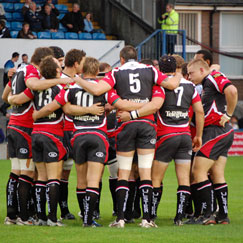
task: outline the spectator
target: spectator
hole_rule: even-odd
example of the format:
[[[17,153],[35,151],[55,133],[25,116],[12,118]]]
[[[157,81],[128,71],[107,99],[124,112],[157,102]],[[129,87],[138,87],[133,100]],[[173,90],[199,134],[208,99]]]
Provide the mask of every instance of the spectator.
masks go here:
[[[174,54],[174,48],[176,43],[177,33],[179,21],[179,17],[178,13],[174,10],[174,5],[170,3],[169,2],[166,6],[166,13],[162,15],[160,19],[158,19],[158,21],[161,25],[162,30],[167,30],[166,33],[166,40],[167,54]]]
[[[26,54],[22,54],[22,64],[21,62],[18,66],[18,68],[22,68],[28,65],[29,65],[28,59],[28,55]]]
[[[48,30],[52,32],[57,32],[57,30],[58,32],[59,22],[56,16],[52,11],[51,5],[47,4],[46,4],[44,8],[44,10],[42,22],[42,26],[44,30]]]
[[[27,12],[25,16],[26,17],[26,21],[30,24],[30,29],[33,31],[37,31],[35,32],[42,31],[42,21],[43,17],[39,11],[37,11],[37,7],[35,2],[31,2],[30,4],[30,8]]]
[[[154,67],[159,70],[159,63],[157,59],[154,59],[152,60],[153,64]]]
[[[45,9],[44,11],[46,4],[47,6],[47,4],[51,6],[51,12],[57,16],[60,14],[59,11],[52,2],[52,0],[46,0],[45,4],[42,6],[42,10],[41,10],[43,14],[45,11]]]
[[[94,31],[94,30],[92,22],[92,13],[88,12],[85,17],[84,22],[84,32],[93,33]]]
[[[12,54],[12,58],[5,63],[4,66],[4,78],[3,76],[4,88],[6,84],[7,84],[9,80],[8,75],[8,71],[11,69],[15,67],[15,62],[17,62],[19,58],[19,53],[17,52],[15,52]]]
[[[25,3],[22,9],[22,13],[24,17],[25,17],[25,16],[27,12],[30,8],[30,4],[32,3],[32,0],[25,0]],[[42,10],[41,9],[38,5],[37,10],[38,11]]]
[[[73,5],[72,12],[67,12],[61,21],[62,24],[67,28],[69,32],[73,32],[80,33],[82,32],[84,28],[84,24],[83,17],[80,10],[79,4],[75,3]]]
[[[0,38],[11,38],[10,31],[9,30],[5,25],[5,21],[4,20],[0,20]]]
[[[4,8],[2,4],[0,4],[0,20],[2,20],[6,21],[5,13]]]
[[[29,23],[24,22],[22,26],[22,28],[18,33],[17,38],[30,39],[34,39],[37,37],[30,31],[29,27],[30,29],[30,27]]]

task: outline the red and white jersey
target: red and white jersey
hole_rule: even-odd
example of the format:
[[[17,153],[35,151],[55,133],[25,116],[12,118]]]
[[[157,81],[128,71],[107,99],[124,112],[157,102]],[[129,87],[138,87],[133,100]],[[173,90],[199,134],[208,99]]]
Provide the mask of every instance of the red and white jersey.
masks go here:
[[[16,73],[13,76],[12,81],[8,83],[9,87],[11,87],[12,93],[13,95],[22,93],[23,91],[31,100],[33,96],[30,90],[26,87],[26,83],[25,82],[28,76],[29,77],[37,77],[39,80],[40,76],[39,71],[32,65],[28,65],[24,67],[17,69]],[[32,117],[33,109],[33,105],[32,101],[30,101],[18,106],[13,106],[13,110],[11,115],[10,118],[9,125],[16,125],[31,128],[33,127],[33,121]]]
[[[34,123],[33,130],[36,131],[43,131],[58,135],[59,136],[63,136],[63,121],[64,115],[61,107],[49,115],[36,120]],[[57,85],[42,91],[35,91],[33,92],[34,96],[34,105],[36,110],[39,110],[48,104],[51,103],[60,92],[63,88],[61,85]]]
[[[64,114],[64,131],[73,131],[74,129],[73,121],[72,116],[67,116],[69,115]],[[66,75],[68,74],[62,73],[61,76],[61,78],[70,78],[70,76]],[[76,83],[71,83],[70,85],[74,85]],[[66,87],[69,87],[69,84],[68,86]]]
[[[226,101],[224,93],[224,89],[233,83],[223,74],[219,72],[215,71],[214,71],[206,77],[204,79],[202,83],[203,86],[203,90],[201,96],[203,106],[205,115],[205,122],[204,126],[212,125],[216,125],[220,126],[219,122],[223,114],[225,114],[226,110]]]
[[[169,90],[161,88],[165,93],[165,100],[163,105],[158,112],[157,127],[157,135],[160,136],[171,133],[190,132],[189,127],[189,110],[191,105],[197,102],[201,101],[200,97],[193,83],[184,79],[181,79],[179,87],[174,90]]]
[[[66,90],[62,90],[60,94],[55,98],[57,102],[63,105],[68,102],[72,104],[84,107],[88,107],[94,105],[92,104],[100,103],[104,106],[109,100],[108,97],[108,93],[100,95],[101,96],[95,96],[85,91],[82,87],[77,84],[75,84],[71,86]],[[93,129],[98,129],[103,131],[106,132],[107,128],[105,111],[101,116],[89,114],[73,116],[74,130]],[[87,80],[90,82],[98,82],[98,81],[90,79]]]

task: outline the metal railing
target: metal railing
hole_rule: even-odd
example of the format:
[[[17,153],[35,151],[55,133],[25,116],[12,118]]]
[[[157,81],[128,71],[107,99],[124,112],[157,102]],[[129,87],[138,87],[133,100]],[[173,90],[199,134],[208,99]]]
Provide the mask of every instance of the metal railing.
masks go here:
[[[166,45],[166,40],[167,36],[166,34],[167,30],[163,30],[159,29],[160,30],[157,30],[149,36],[136,47],[136,49],[138,53],[138,61],[141,61],[141,59],[156,59],[158,60],[160,56],[167,54]],[[175,53],[179,53],[185,60],[186,58],[186,31],[184,30],[173,30],[178,32],[177,37],[177,43],[179,43],[175,46],[177,47],[178,51],[175,51]]]

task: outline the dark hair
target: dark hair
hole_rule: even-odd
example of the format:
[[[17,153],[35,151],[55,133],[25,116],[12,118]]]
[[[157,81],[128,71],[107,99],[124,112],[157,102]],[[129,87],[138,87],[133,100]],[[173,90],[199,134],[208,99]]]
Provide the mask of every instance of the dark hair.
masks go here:
[[[40,47],[35,49],[34,53],[31,58],[31,63],[33,63],[37,65],[39,65],[42,59],[46,57],[47,56],[54,56],[54,54],[52,50],[53,49],[51,49],[47,47]]]
[[[12,54],[12,58],[19,57],[19,53],[17,52],[15,52]]]
[[[54,53],[54,57],[57,59],[61,58],[65,56],[63,49],[57,46],[51,46],[48,48],[52,49],[53,53]]]
[[[56,78],[57,74],[57,70],[55,69],[59,68],[58,64],[55,61],[53,57],[54,56],[46,56],[45,59],[44,57],[40,63],[40,72],[42,76],[46,79],[52,79]]]
[[[7,25],[6,24],[4,20],[0,20],[0,24],[3,28]]]
[[[197,51],[196,55],[197,54],[202,54],[203,56],[203,60],[205,61],[209,60],[209,66],[211,66],[213,62],[213,58],[211,53],[209,51],[205,50],[202,49],[202,50]]]
[[[161,72],[166,73],[174,73],[176,70],[176,59],[172,56],[165,55],[163,56],[159,59],[159,67]]]
[[[167,3],[167,7],[168,5],[169,7],[174,9],[174,4],[171,3]]]
[[[120,57],[124,58],[125,62],[126,62],[131,59],[137,60],[137,54],[136,49],[132,46],[128,45],[124,47],[120,52]]]
[[[26,25],[31,25],[27,22],[23,22],[22,27],[24,27]]]
[[[107,63],[103,63],[105,62],[99,64],[99,72],[103,72],[107,69],[110,69],[111,71],[111,66]]]
[[[22,57],[28,56],[27,57],[29,56],[26,54],[22,54]]]
[[[154,66],[153,61],[150,59],[143,59],[139,62],[141,63]]]
[[[186,75],[188,75],[188,71],[187,68],[188,63],[183,63],[181,67],[181,72],[184,78]]]
[[[80,63],[82,59],[82,58],[86,56],[86,53],[82,50],[74,49],[72,49],[66,53],[65,59],[64,63],[65,61],[65,66],[68,67],[73,67],[75,63],[76,62]]]

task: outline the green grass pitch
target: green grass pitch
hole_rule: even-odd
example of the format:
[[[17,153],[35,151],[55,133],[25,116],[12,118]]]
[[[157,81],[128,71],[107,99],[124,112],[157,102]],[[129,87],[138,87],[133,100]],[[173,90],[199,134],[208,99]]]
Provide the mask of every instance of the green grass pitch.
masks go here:
[[[0,242],[3,243],[13,242],[17,243],[42,242],[49,243],[64,242],[110,242],[114,243],[119,242],[133,242],[137,243],[146,242],[177,242],[181,243],[186,242],[243,242],[243,157],[229,157],[226,169],[226,177],[229,187],[229,216],[231,221],[231,225],[224,225],[204,226],[198,225],[194,226],[186,225],[179,227],[173,225],[173,219],[175,215],[176,205],[176,195],[177,183],[173,163],[171,163],[164,180],[164,190],[162,200],[158,210],[157,228],[148,229],[140,228],[137,224],[141,221],[137,219],[135,224],[128,225],[123,229],[109,228],[108,224],[115,219],[112,216],[112,203],[108,183],[108,174],[106,168],[103,178],[103,186],[101,198],[101,218],[98,222],[104,225],[102,228],[82,228],[82,221],[78,218],[73,221],[65,221],[66,227],[16,226],[9,226],[2,224],[6,215],[6,185],[10,169],[10,160],[0,160],[1,169],[0,176]],[[75,192],[76,184],[76,173],[74,167],[70,176],[69,191],[69,207],[71,212],[76,216],[79,211]],[[60,216],[60,210],[57,215]]]

